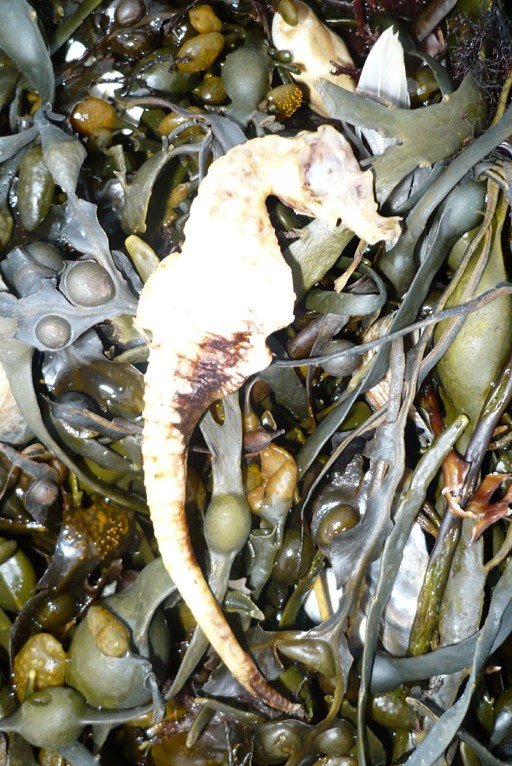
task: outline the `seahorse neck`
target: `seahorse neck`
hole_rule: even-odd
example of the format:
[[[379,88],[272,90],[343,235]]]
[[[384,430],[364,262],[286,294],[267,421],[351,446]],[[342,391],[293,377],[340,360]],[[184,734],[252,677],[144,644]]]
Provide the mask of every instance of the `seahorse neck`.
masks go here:
[[[244,259],[253,249],[260,262],[266,256],[281,256],[266,206],[267,199],[271,194],[285,200],[294,192],[296,196],[300,188],[299,164],[286,139],[276,136],[268,136],[240,145],[216,161],[216,173],[206,176],[201,185],[185,230],[185,248],[188,252],[203,248],[221,247],[236,254],[243,247]],[[273,162],[269,164],[269,156],[273,157]],[[272,144],[269,155],[269,139]]]

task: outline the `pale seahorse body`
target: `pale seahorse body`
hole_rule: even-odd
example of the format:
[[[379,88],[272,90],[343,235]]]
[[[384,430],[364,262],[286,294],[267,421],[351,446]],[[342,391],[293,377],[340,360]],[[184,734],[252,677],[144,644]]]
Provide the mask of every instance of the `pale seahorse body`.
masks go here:
[[[347,142],[332,126],[323,126],[313,133],[303,132],[291,138],[270,135],[238,145],[212,164],[191,207],[182,253],[165,257],[146,283],[140,299],[136,322],[150,335],[150,353],[145,385],[143,452],[147,497],[155,532],[164,564],[203,632],[226,665],[247,690],[274,708],[291,712],[297,708],[267,683],[252,659],[238,644],[198,565],[191,546],[184,512],[188,441],[197,422],[210,403],[238,389],[249,376],[265,368],[271,360],[265,338],[293,320],[294,295],[291,273],[283,258],[264,201],[271,193],[296,210],[322,219],[334,227],[342,221],[369,243],[399,236],[399,219],[379,217],[373,195],[372,173],[361,171]]]

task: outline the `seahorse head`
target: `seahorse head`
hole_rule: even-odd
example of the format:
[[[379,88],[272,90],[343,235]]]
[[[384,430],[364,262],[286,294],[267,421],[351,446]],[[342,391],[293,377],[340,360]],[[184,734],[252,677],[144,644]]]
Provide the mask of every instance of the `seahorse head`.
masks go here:
[[[378,213],[374,196],[372,171],[361,171],[348,140],[331,125],[323,125],[314,133],[302,133],[303,141],[301,149],[302,155],[300,164],[303,169],[303,199],[302,212],[325,221],[333,228],[343,222],[361,238],[369,243],[396,238],[400,232],[399,219],[395,217],[383,218]]]

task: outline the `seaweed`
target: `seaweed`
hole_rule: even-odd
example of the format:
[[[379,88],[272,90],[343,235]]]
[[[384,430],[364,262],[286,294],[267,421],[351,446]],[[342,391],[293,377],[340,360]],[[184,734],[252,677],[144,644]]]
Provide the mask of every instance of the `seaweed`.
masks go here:
[[[510,346],[511,132],[512,34],[509,8],[502,0],[449,3],[266,3],[250,0],[169,5],[158,0],[4,1],[0,2],[0,360],[0,674],[0,747],[8,762],[156,766],[163,763],[310,766],[400,763],[501,764],[510,762],[511,637],[512,355]],[[144,407],[151,395],[148,342],[184,338],[190,328],[214,326],[257,292],[251,313],[253,368],[233,382],[240,337],[204,349],[197,388],[177,392],[180,417],[190,425],[182,492],[190,547],[230,632],[207,639],[189,609],[186,582],[197,570],[179,571],[174,583],[159,553],[166,547],[146,501]],[[277,147],[298,146],[290,165],[304,173],[304,184],[326,190],[331,203],[348,192],[346,170],[303,158],[303,146],[317,135],[347,143],[368,183],[366,211],[375,203],[389,242],[358,226],[362,204],[322,222],[288,194],[260,200],[270,249],[250,251],[254,175],[280,174]],[[265,681],[250,688],[222,662],[232,640]],[[324,51],[301,47],[302,17],[310,20],[339,53],[326,69]],[[195,247],[202,257],[167,283],[160,262],[179,264]],[[231,159],[271,146],[247,181],[248,160],[234,175]],[[156,326],[141,328],[135,317],[154,286]],[[316,59],[305,64],[277,46],[282,29],[296,50]],[[241,236],[218,223],[226,199]],[[162,389],[196,356],[180,354]],[[241,265],[253,258],[255,273],[240,284]],[[213,387],[212,402],[200,399],[201,384]],[[202,220],[200,213],[206,191],[213,201]]]

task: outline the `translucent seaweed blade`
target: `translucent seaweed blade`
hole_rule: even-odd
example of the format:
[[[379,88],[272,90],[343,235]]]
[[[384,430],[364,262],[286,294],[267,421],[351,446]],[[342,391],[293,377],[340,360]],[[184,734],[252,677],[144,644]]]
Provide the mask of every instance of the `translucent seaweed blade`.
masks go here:
[[[402,563],[398,571],[392,591],[383,613],[382,632],[382,644],[386,651],[395,656],[405,656],[408,646],[410,633],[416,610],[418,599],[428,562],[428,555],[424,535],[419,526],[415,525],[403,549]]]
[[[398,34],[392,27],[388,27],[381,35],[373,47],[363,67],[356,92],[360,95],[364,95],[400,108],[409,108],[410,104],[404,60],[403,48],[399,41]],[[397,143],[396,139],[385,138],[376,130],[361,128],[360,133],[366,140],[374,155],[381,155],[389,145]]]
[[[448,747],[460,728],[467,713],[471,699],[477,685],[477,677],[482,668],[493,650],[493,645],[498,634],[505,614],[511,602],[512,582],[512,562],[509,561],[500,579],[494,588],[486,619],[476,642],[471,671],[464,692],[454,705],[446,711],[441,716],[407,761],[408,766],[432,766]]]
[[[32,87],[39,92],[43,103],[52,103],[54,98],[55,82],[52,64],[49,53],[38,26],[36,13],[26,0],[0,0],[0,46],[25,76]]]
[[[77,138],[70,136],[47,119],[44,108],[37,111],[35,119],[35,124],[40,133],[44,155],[45,162],[55,181],[66,193],[68,197],[75,194],[82,165],[86,159],[87,151]]]

